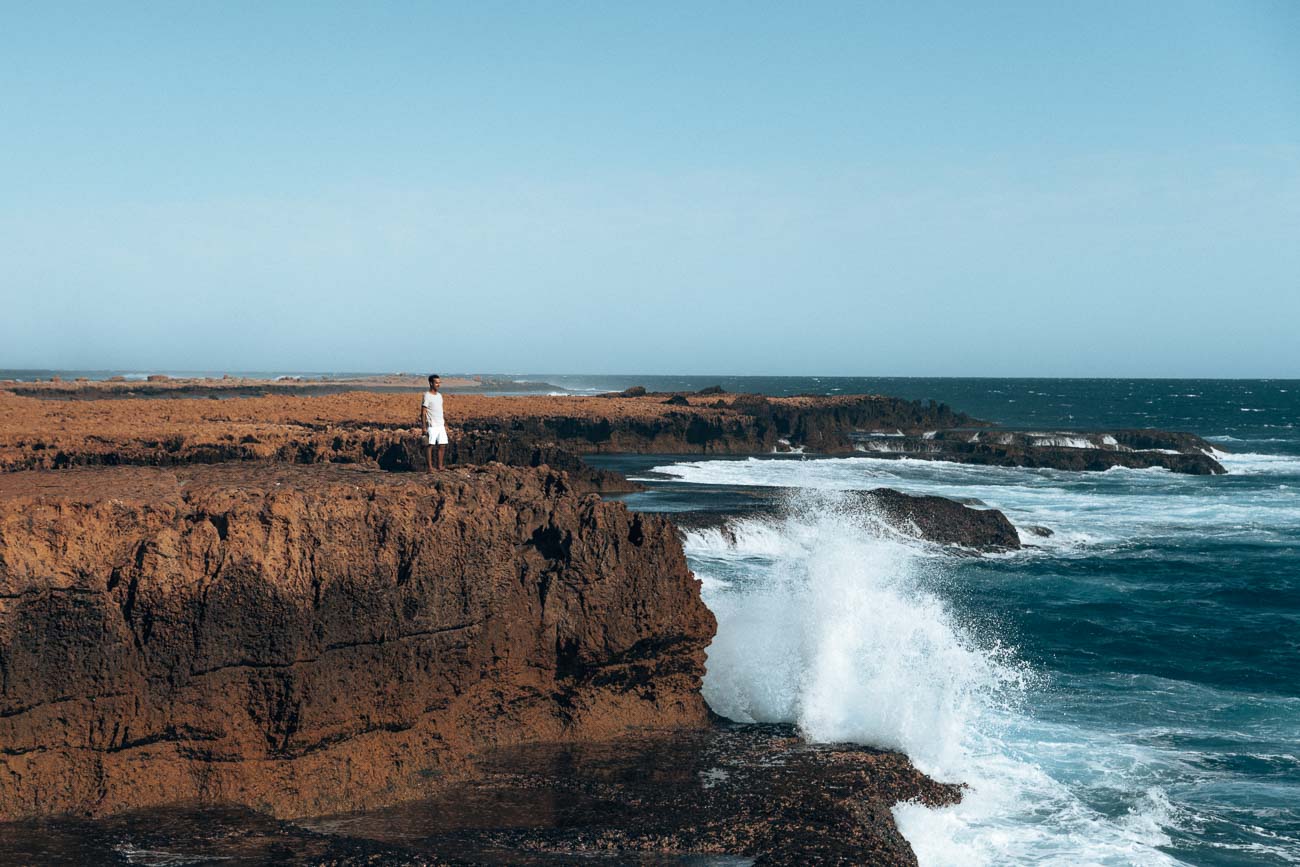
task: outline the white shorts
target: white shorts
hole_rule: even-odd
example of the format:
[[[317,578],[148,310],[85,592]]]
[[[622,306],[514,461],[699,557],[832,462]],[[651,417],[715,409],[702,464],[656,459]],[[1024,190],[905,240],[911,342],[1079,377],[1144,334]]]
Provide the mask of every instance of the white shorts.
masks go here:
[[[448,436],[444,425],[436,425],[428,428],[423,438],[424,445],[446,445],[448,442]]]

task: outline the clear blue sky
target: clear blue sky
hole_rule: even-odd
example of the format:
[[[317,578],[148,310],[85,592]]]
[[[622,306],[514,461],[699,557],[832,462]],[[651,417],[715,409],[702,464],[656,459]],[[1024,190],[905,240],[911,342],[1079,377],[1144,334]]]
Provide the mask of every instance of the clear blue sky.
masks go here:
[[[0,36],[0,367],[978,375],[1300,376],[1300,2],[1126,2],[924,3],[178,3],[8,4]]]

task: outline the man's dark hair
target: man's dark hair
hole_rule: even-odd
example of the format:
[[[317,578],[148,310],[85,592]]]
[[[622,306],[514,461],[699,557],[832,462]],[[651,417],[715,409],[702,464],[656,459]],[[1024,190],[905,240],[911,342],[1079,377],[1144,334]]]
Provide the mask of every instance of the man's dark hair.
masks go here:
[[[428,375],[428,381],[430,386],[434,385],[434,380],[440,378],[437,373]]]

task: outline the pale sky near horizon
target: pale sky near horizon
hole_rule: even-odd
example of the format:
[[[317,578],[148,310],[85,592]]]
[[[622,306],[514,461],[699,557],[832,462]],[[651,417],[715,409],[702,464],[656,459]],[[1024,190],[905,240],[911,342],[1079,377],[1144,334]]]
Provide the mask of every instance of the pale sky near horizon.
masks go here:
[[[1300,2],[1139,2],[1135,3],[258,3],[8,4],[0,35],[0,367],[252,370],[402,370],[853,375],[1300,376]]]

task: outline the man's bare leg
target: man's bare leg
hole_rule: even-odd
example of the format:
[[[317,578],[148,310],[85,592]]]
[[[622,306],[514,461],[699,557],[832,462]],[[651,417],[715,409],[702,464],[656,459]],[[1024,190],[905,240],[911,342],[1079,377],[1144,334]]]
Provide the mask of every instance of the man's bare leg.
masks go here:
[[[437,468],[440,472],[444,467],[444,459],[446,446],[441,444],[437,446]]]
[[[431,473],[434,471],[433,462],[433,445],[426,445],[426,455],[427,471]]]

